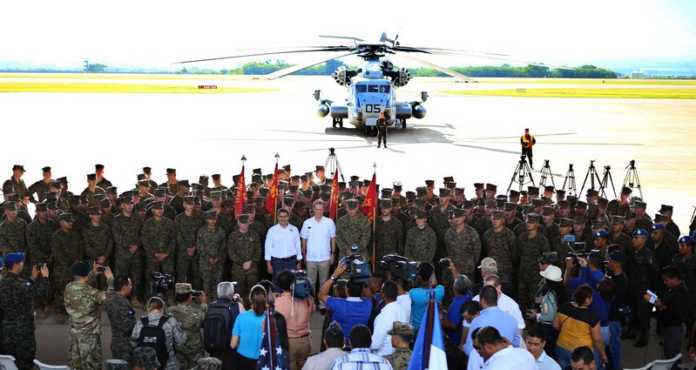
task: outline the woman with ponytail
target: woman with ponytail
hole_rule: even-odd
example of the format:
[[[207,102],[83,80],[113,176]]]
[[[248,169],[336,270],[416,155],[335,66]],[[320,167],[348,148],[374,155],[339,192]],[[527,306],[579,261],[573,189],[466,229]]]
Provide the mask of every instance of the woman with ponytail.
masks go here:
[[[249,298],[252,309],[239,314],[232,329],[232,336],[230,345],[232,349],[236,349],[238,354],[238,360],[237,369],[242,370],[256,370],[257,361],[260,354],[261,344],[263,333],[263,325],[267,303],[267,293],[265,288],[260,285],[255,285],[250,292]]]

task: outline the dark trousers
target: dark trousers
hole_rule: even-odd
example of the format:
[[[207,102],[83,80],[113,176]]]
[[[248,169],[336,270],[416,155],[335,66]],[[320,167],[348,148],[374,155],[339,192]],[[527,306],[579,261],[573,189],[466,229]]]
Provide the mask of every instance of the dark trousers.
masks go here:
[[[211,357],[214,357],[218,359],[222,362],[221,370],[235,370],[239,368],[236,365],[236,351],[232,350],[226,350],[224,351],[214,351],[210,353]]]
[[[530,148],[522,148],[522,156],[526,156],[531,167],[533,168],[533,159],[532,161],[533,154],[531,146]]]
[[[292,270],[296,269],[298,260],[297,261],[297,256],[292,256],[285,258],[279,258],[271,257],[271,264],[273,271],[273,280],[275,281],[276,276],[281,272],[285,270]]]
[[[240,370],[256,370],[257,368],[257,359],[251,359],[244,356],[238,354],[237,359],[237,369]]]
[[[683,325],[677,326],[663,326],[661,331],[662,331],[663,348],[664,354],[664,359],[670,359],[680,353],[685,333],[685,329]]]
[[[378,128],[378,147],[380,147],[383,142],[384,145],[386,149],[387,146],[387,141],[386,128],[382,129]]]

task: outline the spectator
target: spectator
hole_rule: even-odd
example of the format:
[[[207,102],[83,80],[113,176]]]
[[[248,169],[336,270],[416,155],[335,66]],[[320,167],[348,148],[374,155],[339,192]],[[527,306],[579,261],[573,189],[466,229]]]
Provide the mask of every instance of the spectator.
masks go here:
[[[658,312],[658,326],[661,330],[661,334],[663,343],[664,357],[666,360],[672,358],[681,352],[682,343],[685,333],[685,323],[687,316],[689,306],[685,303],[689,302],[688,294],[678,270],[671,266],[667,266],[662,271],[662,278],[665,287],[653,304]],[[650,295],[646,292],[644,299],[650,303]]]
[[[537,366],[534,358],[530,353],[525,350],[511,346],[509,340],[502,336],[498,330],[493,327],[488,326],[474,329],[474,342],[472,346],[485,362],[485,370],[536,370]]]
[[[498,308],[504,312],[509,314],[516,320],[520,336],[526,325],[519,306],[517,302],[502,291],[502,285],[499,277],[494,274],[489,274],[484,280],[484,286],[488,285],[494,287],[498,293]],[[479,294],[472,299],[478,302],[480,298]]]
[[[520,343],[520,337],[518,331],[518,325],[515,319],[509,314],[504,312],[497,306],[498,302],[498,292],[493,286],[487,285],[481,289],[480,300],[481,310],[480,315],[473,320],[469,328],[469,333],[464,346],[464,351],[468,356],[473,348],[474,343],[473,332],[475,329],[489,326],[495,328],[497,333],[505,338],[515,347],[519,347]]]
[[[275,307],[276,311],[283,315],[286,322],[289,344],[289,348],[290,370],[297,370],[301,369],[311,352],[310,327],[311,314],[314,312],[315,306],[312,296],[302,299],[294,297],[293,292],[295,277],[292,271],[281,271],[277,276],[277,286],[284,291],[275,300]]]
[[[538,326],[533,326],[528,328],[525,334],[525,340],[526,348],[534,357],[539,370],[561,370],[561,369],[557,362],[547,355],[544,349],[546,348],[546,332]]]
[[[394,349],[392,346],[392,339],[389,333],[393,328],[393,324],[397,321],[402,322],[407,322],[408,318],[405,313],[402,307],[396,302],[398,291],[397,285],[392,281],[386,281],[382,287],[382,295],[385,305],[377,316],[374,321],[374,329],[371,341],[372,342],[371,349],[378,355],[384,357],[393,353]]]
[[[595,351],[595,356],[599,357],[602,363],[606,363],[607,359],[600,330],[599,319],[589,308],[592,301],[592,289],[586,285],[581,285],[575,292],[573,296],[573,301],[561,306],[554,320],[553,325],[555,329],[559,331],[556,350],[556,359],[561,367],[566,367],[570,365],[570,360],[571,354],[576,348],[584,346],[591,347],[594,345]]]
[[[448,362],[453,369],[456,365],[465,363],[465,357],[459,346],[461,341],[462,327],[462,307],[467,303],[471,301],[473,297],[471,290],[472,284],[468,277],[462,274],[456,277],[453,284],[453,288],[454,296],[447,310],[447,316],[442,321],[442,326],[447,334],[447,339],[446,350],[448,358]]]
[[[591,349],[587,346],[581,346],[574,350],[571,356],[571,361],[570,368],[573,370],[596,370],[597,368],[595,358]]]
[[[421,262],[418,267],[416,282],[417,287],[410,290],[409,295],[412,301],[410,322],[414,329],[414,332],[418,332],[419,327],[429,300],[429,292],[434,290],[435,298],[440,303],[444,297],[445,293],[444,286],[437,284],[437,282],[433,266],[427,262]]]
[[[267,306],[267,296],[266,289],[262,286],[258,284],[251,288],[249,300],[253,308],[240,314],[235,321],[232,331],[232,337],[230,343],[230,347],[238,351],[236,370],[256,370],[256,366],[260,353],[262,337],[263,337],[263,323]]]
[[[333,220],[324,216],[324,203],[320,198],[312,204],[313,217],[304,221],[301,231],[302,250],[305,260],[308,278],[313,288],[323,285],[329,275],[330,266],[334,264],[336,253],[335,239],[336,233],[336,228]]]
[[[608,344],[609,352],[609,368],[613,370],[622,368],[622,345],[621,341],[622,333],[622,323],[628,324],[627,313],[631,311],[628,302],[628,281],[623,269],[625,258],[624,253],[620,251],[613,251],[609,253],[608,268],[608,277],[614,282],[614,298],[611,305],[609,315],[609,321],[610,339]],[[615,245],[616,247],[621,248],[621,246]],[[610,245],[609,249],[613,248]]]
[[[266,260],[268,273],[273,275],[274,279],[282,270],[293,270],[300,267],[300,263],[302,259],[302,253],[299,232],[295,226],[289,224],[290,216],[289,212],[284,208],[277,211],[278,223],[269,229],[266,235],[265,244],[265,251],[264,255]]]
[[[394,370],[407,370],[410,360],[412,356],[412,352],[410,348],[410,344],[413,338],[413,331],[411,326],[406,322],[399,322],[397,321],[393,323],[393,327],[388,333],[391,337],[391,342],[394,349],[394,353],[386,357]]]
[[[329,325],[324,333],[324,339],[323,341],[326,348],[324,351],[308,358],[303,367],[302,370],[330,370],[332,367],[335,360],[347,354],[341,349],[344,345],[344,335],[340,325],[335,321],[329,324]]]
[[[480,315],[481,307],[479,302],[473,300],[466,303],[461,307],[462,325],[462,330],[460,336],[460,341],[458,345],[458,348],[463,351],[465,341],[468,336],[469,328],[473,320]]]
[[[369,328],[364,325],[360,324],[354,326],[350,333],[350,342],[352,349],[350,353],[336,359],[332,368],[334,370],[372,369],[379,370],[392,370],[391,366],[387,360],[370,352],[371,342],[371,334]]]
[[[538,330],[544,333],[543,339],[546,345],[545,350],[555,356],[556,337],[557,333],[553,327],[553,321],[556,315],[559,305],[565,303],[565,288],[562,279],[562,273],[559,267],[552,265],[548,265],[540,274],[543,278],[543,284],[537,292],[535,300],[539,309],[532,309],[527,312],[528,319],[537,322]]]
[[[397,283],[398,291],[397,302],[401,305],[404,310],[404,312],[409,322],[411,315],[411,310],[412,302],[409,293],[410,286],[410,282],[406,279],[400,277],[393,280]]]
[[[212,356],[218,359],[222,362],[222,370],[229,370],[235,368],[235,351],[230,348],[229,343],[231,339],[231,329],[239,313],[244,311],[244,308],[235,292],[233,283],[229,282],[220,282],[216,289],[217,299],[208,305],[206,317],[204,320],[204,345],[206,350]],[[222,316],[222,320],[214,319],[218,315]],[[214,340],[221,343],[213,343]]]
[[[366,325],[369,321],[372,308],[372,300],[367,298],[362,298],[364,283],[352,280],[348,283],[347,298],[334,297],[328,296],[334,281],[345,272],[347,268],[345,264],[340,264],[331,276],[322,286],[319,293],[319,299],[332,313],[331,321],[337,321],[341,327],[345,335],[350,332],[353,327],[357,325]]]
[[[160,365],[160,369],[171,370],[179,370],[179,365],[176,356],[175,347],[183,344],[187,337],[176,319],[170,316],[165,315],[165,303],[159,296],[154,296],[147,301],[147,315],[137,321],[130,338],[136,343],[136,346],[151,346],[155,348]],[[157,328],[161,329],[164,333],[165,343],[160,343],[157,333]],[[153,343],[153,338],[157,338],[159,340]]]

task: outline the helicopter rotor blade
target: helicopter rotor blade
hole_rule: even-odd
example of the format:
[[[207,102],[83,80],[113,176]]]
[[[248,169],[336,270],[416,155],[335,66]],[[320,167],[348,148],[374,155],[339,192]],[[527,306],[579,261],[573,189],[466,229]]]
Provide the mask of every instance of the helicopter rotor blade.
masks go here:
[[[265,52],[259,52],[242,54],[220,57],[208,58],[176,62],[175,64],[184,64],[200,62],[221,60],[243,58],[248,57],[272,55],[304,53],[325,52],[337,52],[353,50],[353,47],[343,46],[330,46],[326,47],[320,47],[309,49],[287,50],[272,50]]]
[[[434,55],[457,56],[467,56],[486,59],[501,60],[501,61],[512,62],[529,65],[545,67],[556,69],[572,70],[576,68],[573,67],[547,64],[542,62],[536,62],[516,57],[512,55],[492,52],[485,52],[473,50],[459,49],[436,48],[424,47],[412,47],[411,49],[427,52]]]
[[[271,80],[277,79],[291,74],[314,66],[328,61],[334,59],[339,59],[347,56],[354,55],[358,53],[358,51],[350,51],[350,52],[342,54],[330,56],[331,57],[324,57],[319,60],[316,60],[308,63],[302,64],[297,65],[279,70],[266,75],[265,74],[265,78]]]
[[[351,40],[355,42],[363,42],[364,40],[360,38],[351,36],[335,35],[319,35],[317,36],[321,38],[336,39],[340,39]]]
[[[418,63],[432,68],[440,72],[459,79],[465,81],[469,81],[473,79],[461,73],[445,67],[436,64],[418,57],[412,55],[404,54],[400,55],[400,56]]]

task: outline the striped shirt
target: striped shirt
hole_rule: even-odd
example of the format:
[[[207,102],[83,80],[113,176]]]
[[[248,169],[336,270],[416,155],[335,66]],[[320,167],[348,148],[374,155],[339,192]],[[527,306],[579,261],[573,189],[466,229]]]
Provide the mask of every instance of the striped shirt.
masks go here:
[[[379,370],[392,370],[390,363],[385,358],[371,353],[369,348],[355,348],[347,355],[337,358],[335,361],[332,370],[372,370],[370,369]]]

